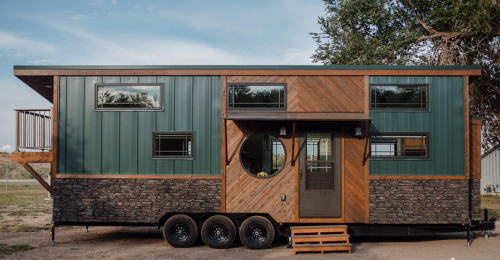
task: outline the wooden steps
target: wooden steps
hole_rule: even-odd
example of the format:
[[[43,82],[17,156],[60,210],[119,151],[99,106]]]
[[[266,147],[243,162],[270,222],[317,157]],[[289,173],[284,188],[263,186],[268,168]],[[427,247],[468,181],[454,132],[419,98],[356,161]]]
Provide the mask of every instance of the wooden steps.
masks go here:
[[[347,225],[329,225],[327,226],[298,226],[290,227],[291,231],[292,244],[294,255],[300,252],[320,252],[323,254],[327,252],[346,251],[351,253],[351,245],[349,242],[349,236],[347,233]]]

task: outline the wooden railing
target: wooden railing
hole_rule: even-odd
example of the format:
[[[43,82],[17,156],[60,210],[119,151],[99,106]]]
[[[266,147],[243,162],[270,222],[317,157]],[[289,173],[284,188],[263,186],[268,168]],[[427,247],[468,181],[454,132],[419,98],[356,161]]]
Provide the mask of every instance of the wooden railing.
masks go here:
[[[52,122],[51,109],[33,109],[25,110],[21,109],[16,111],[16,151],[22,149],[51,150],[52,138]]]

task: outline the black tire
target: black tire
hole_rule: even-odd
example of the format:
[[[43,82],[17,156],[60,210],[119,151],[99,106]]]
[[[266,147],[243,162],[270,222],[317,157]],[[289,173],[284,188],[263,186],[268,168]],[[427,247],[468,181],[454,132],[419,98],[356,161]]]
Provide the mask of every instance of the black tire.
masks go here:
[[[165,223],[163,229],[163,234],[164,238],[171,246],[176,247],[188,247],[192,245],[196,240],[198,236],[198,228],[196,222],[189,216],[182,214],[178,214],[169,218]]]
[[[232,245],[236,237],[236,228],[234,224],[228,217],[221,215],[216,215],[207,219],[203,224],[201,230],[201,237],[205,244],[213,248],[222,249],[226,248]]]
[[[271,245],[274,239],[275,234],[275,230],[273,225],[267,218],[260,216],[252,216],[244,221],[241,226],[239,230],[239,236],[242,243],[249,248],[254,249],[264,249]]]

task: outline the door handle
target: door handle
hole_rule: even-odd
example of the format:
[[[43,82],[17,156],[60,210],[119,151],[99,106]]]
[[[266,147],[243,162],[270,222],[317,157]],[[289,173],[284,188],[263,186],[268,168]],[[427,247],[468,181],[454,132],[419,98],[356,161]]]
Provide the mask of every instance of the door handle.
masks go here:
[[[301,169],[299,172],[300,178],[301,181],[302,179],[303,173]]]

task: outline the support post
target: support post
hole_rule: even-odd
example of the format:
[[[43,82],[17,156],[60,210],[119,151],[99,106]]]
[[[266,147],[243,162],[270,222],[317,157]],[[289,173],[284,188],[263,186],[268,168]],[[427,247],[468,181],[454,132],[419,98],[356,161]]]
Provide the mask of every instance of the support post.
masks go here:
[[[296,126],[296,121],[293,121],[292,134],[292,155],[291,166],[294,166],[295,164],[295,159],[296,161],[295,155],[295,151],[294,153],[295,147],[295,142]]]
[[[227,138],[227,121],[228,120],[224,119],[225,128],[224,126],[224,128],[225,132],[224,130],[225,140],[225,157],[226,165],[229,165],[228,155]]]

